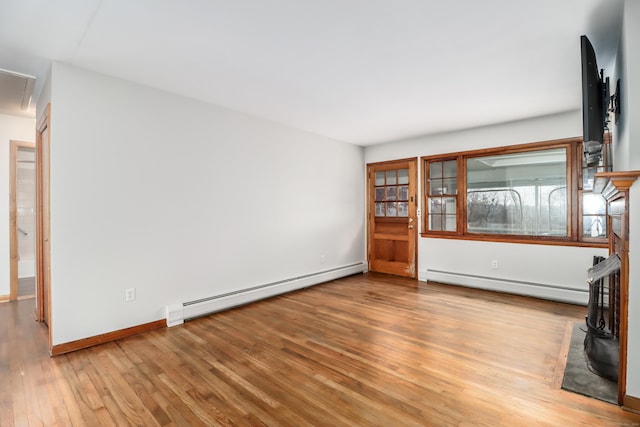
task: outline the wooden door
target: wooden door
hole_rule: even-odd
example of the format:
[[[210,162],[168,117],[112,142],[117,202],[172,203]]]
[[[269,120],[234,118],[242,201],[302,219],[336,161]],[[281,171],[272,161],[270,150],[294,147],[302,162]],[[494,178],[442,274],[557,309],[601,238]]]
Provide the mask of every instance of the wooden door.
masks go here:
[[[416,234],[417,230],[416,209],[416,159],[368,164],[368,258],[370,271],[385,273],[401,276],[415,278],[417,273],[416,258]]]
[[[50,168],[50,108],[48,105],[46,111],[37,128],[36,157],[36,234],[36,245],[37,267],[36,271],[37,291],[37,303],[36,316],[37,320],[45,323],[51,328],[50,297],[51,284],[50,279],[50,188],[49,184]],[[49,345],[51,348],[51,336]]]

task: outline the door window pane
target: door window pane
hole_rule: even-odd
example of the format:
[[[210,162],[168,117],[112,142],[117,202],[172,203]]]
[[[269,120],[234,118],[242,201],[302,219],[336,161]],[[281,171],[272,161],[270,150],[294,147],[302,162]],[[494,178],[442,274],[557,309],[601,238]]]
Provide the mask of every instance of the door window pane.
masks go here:
[[[396,200],[396,187],[394,186],[390,186],[386,187],[386,200],[388,201],[392,201]]]
[[[401,217],[408,217],[408,202],[398,202],[397,206],[398,208],[398,216]]]
[[[396,176],[396,170],[390,170],[386,172],[386,185],[394,185],[397,183]]]
[[[398,184],[408,184],[409,182],[409,173],[408,169],[399,169],[398,172]]]
[[[386,216],[389,217],[393,217],[397,216],[396,203],[394,202],[387,202],[386,205]]]
[[[405,169],[389,170],[375,173],[375,185],[374,192],[375,212],[375,216],[380,217],[409,217],[409,169]],[[378,202],[387,202],[385,203],[376,203]],[[403,202],[398,204],[397,202]]]
[[[407,201],[409,200],[409,190],[408,186],[399,186],[398,189],[398,200],[402,200]]]

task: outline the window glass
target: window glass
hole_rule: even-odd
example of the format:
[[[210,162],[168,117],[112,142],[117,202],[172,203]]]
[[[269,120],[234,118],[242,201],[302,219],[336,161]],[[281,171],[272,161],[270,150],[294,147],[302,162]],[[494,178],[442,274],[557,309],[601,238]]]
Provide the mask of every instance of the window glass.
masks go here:
[[[399,169],[398,172],[398,184],[409,184],[409,170],[407,169]]]
[[[587,165],[583,156],[583,141],[578,138],[567,139],[423,157],[423,205],[425,212],[422,225],[422,235],[443,235],[446,231],[447,237],[486,240],[571,244],[604,247],[608,228],[614,229],[618,226],[610,215],[613,204],[607,203],[594,187],[596,173],[610,171],[610,154],[606,154],[599,164]],[[398,190],[398,202],[402,201]]]
[[[604,158],[609,156],[603,156],[597,165],[588,165],[587,159],[583,155],[582,170],[582,189],[581,193],[582,199],[582,224],[581,237],[584,239],[604,239],[607,235],[606,225],[607,205],[603,195],[593,193],[596,173],[609,170],[604,165]]]
[[[457,179],[455,178],[449,178],[443,180],[442,194],[454,195],[457,194]]]
[[[594,238],[603,238],[607,236],[606,223],[606,217],[603,215],[585,215],[583,218],[583,237]]]
[[[386,216],[389,217],[393,217],[397,216],[396,203],[394,202],[387,202],[386,205]]]
[[[396,170],[390,170],[386,172],[386,184],[389,185],[394,185],[397,183],[396,178]]]
[[[433,213],[435,214],[429,214],[429,229],[435,231],[439,231],[443,230],[442,223],[442,215]]]
[[[398,216],[401,217],[408,217],[409,215],[409,207],[408,202],[398,202],[397,206],[398,210]]]
[[[598,214],[602,215],[606,215],[606,201],[601,194],[585,193],[583,195],[583,214],[592,215]]]
[[[525,235],[532,236],[567,236],[567,175],[566,160],[567,156],[565,147],[552,149],[489,156],[471,157],[467,159],[467,219],[467,229],[469,233]]]
[[[437,161],[429,162],[429,176],[427,193],[428,203],[428,229],[435,231],[456,231],[457,215],[457,205],[455,196],[457,193],[457,160],[449,160],[445,161]]]
[[[602,238],[606,237],[606,218],[607,208],[606,201],[602,195],[588,192],[583,192],[583,206],[582,210],[583,216],[583,225],[582,236],[588,238]]]
[[[444,180],[440,178],[432,178],[429,183],[430,192],[429,190],[429,192],[431,196],[436,196],[445,194],[446,187],[444,184]]]
[[[409,187],[407,186],[399,186],[398,189],[398,200],[403,201],[408,201],[409,199]]]
[[[455,160],[451,160],[443,163],[443,177],[447,178],[454,177],[454,179],[457,175],[457,161]]]
[[[374,199],[375,217],[409,217],[409,169],[394,169],[375,173]]]
[[[429,164],[430,176],[431,179],[440,178],[442,177],[442,162],[430,162]]]

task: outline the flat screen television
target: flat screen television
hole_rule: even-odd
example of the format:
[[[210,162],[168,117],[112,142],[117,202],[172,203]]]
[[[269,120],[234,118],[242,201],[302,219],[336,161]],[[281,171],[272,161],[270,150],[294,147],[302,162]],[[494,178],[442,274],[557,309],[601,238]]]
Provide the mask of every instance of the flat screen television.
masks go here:
[[[598,69],[595,52],[592,45],[586,36],[582,35],[581,40],[582,85],[583,134],[584,142],[594,142],[603,143],[608,100],[606,85],[602,72]]]

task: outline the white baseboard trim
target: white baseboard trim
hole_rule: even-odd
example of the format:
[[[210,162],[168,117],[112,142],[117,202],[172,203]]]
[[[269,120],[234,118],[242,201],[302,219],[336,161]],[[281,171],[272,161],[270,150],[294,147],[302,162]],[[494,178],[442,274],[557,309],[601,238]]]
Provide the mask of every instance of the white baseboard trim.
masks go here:
[[[308,287],[354,274],[366,272],[366,264],[361,262],[349,265],[267,284],[243,290],[187,302],[168,305],[165,310],[167,323],[169,327],[181,324],[186,320],[202,316],[292,291]]]
[[[579,290],[561,286],[528,282],[480,276],[434,270],[425,270],[426,276],[425,280],[448,284],[515,294],[528,296],[561,302],[583,305],[587,305],[589,296],[588,288],[585,285],[585,290]]]

